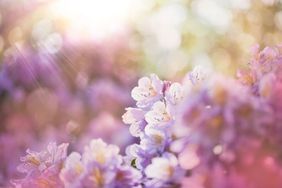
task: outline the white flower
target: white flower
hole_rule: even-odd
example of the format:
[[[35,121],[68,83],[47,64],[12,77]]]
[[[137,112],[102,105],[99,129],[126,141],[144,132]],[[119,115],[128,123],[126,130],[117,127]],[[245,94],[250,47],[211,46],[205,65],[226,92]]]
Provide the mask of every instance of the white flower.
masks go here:
[[[49,157],[48,162],[52,164],[54,164],[66,158],[67,154],[67,149],[69,144],[65,143],[61,144],[62,145],[57,146],[57,144],[53,142],[52,142],[48,144],[47,148],[48,154],[49,152]]]
[[[184,91],[181,85],[182,84],[177,83],[173,83],[169,88],[165,95],[166,95],[167,102],[168,100],[171,104],[176,105],[178,104],[183,100],[184,96]]]
[[[129,131],[132,136],[136,137],[140,137],[144,135],[144,127],[146,126],[145,122],[139,124],[137,123],[133,124],[129,127]]]
[[[149,77],[151,78],[145,77],[141,78],[138,82],[138,86],[134,88],[133,89],[131,93],[132,97],[136,102],[137,100],[137,106],[140,107],[147,107],[149,106],[156,101],[163,97],[162,94],[163,96],[162,88],[163,90],[163,82],[155,75],[153,74]]]
[[[144,119],[145,112],[142,110],[138,108],[126,108],[126,112],[122,117],[124,123],[129,124],[133,124],[138,123]]]
[[[150,178],[154,178],[165,181],[175,178],[175,175],[177,175],[178,168],[178,164],[177,159],[174,155],[170,154],[167,154],[167,156],[153,158],[152,163],[146,167],[145,172],[146,176]]]
[[[212,71],[211,72],[211,68],[209,68],[201,66],[196,66],[189,74],[190,82],[191,80],[192,84],[196,85],[200,84],[206,80],[207,80],[209,76],[210,76]]]
[[[145,131],[145,136],[141,138],[140,145],[147,150],[152,150],[150,149],[156,150],[154,149],[162,150],[165,146],[167,140],[167,136],[164,131],[157,129],[156,129],[149,125],[150,126],[146,126]]]
[[[18,166],[18,170],[21,172],[30,174],[37,171],[42,172],[47,169],[52,167],[63,161],[66,157],[67,156],[67,152],[68,144],[62,144],[58,146],[54,143],[49,143],[46,150],[39,152],[32,151],[28,149],[27,151],[27,155],[23,157],[21,157],[21,161],[24,162]]]
[[[129,130],[132,136],[138,137],[143,135],[143,130],[145,126],[145,116],[144,118],[145,113],[142,109],[136,108],[126,108],[126,112],[122,117],[124,123],[129,124],[130,124],[130,126]]]
[[[79,179],[84,170],[84,167],[81,161],[81,156],[79,153],[75,152],[72,152],[67,158],[65,162],[64,167],[61,171],[60,173],[60,177],[66,187],[70,188],[79,186]]]
[[[190,72],[186,75],[183,81],[183,85],[186,87],[183,87],[185,95],[186,94],[190,94],[196,92],[202,88],[208,81],[209,83],[209,79],[213,77],[214,73],[214,72],[211,67],[202,66],[198,65]]]
[[[85,164],[90,163],[93,161],[101,165],[105,165],[120,164],[122,160],[122,158],[119,154],[119,149],[117,146],[113,145],[108,145],[100,139],[93,139],[95,140],[91,140],[90,145],[85,147],[85,152],[84,152],[82,157],[84,165]]]
[[[174,118],[171,113],[172,113],[172,109],[171,106],[167,105],[163,102],[161,101],[157,101],[159,102],[154,103],[151,110],[145,114],[145,120],[146,120],[148,124],[161,127],[166,127],[174,122]]]

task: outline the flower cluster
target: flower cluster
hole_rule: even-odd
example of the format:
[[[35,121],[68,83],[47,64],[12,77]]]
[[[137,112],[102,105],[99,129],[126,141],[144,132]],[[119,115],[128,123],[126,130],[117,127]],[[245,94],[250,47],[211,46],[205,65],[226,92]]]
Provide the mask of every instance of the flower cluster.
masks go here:
[[[281,180],[281,151],[280,147],[281,139],[281,113],[280,102],[282,98],[280,87],[281,83],[281,56],[281,47],[277,46],[273,48],[268,47],[260,51],[256,48],[254,57],[251,61],[247,70],[239,71],[239,79],[237,80],[216,74],[210,75],[208,79],[204,80],[197,78],[206,78],[195,73],[189,74],[190,84],[190,88],[188,96],[184,102],[181,110],[182,116],[182,125],[188,127],[187,131],[178,133],[181,143],[179,158],[180,165],[185,168],[189,162],[198,166],[192,165],[192,174],[200,174],[204,177],[211,187],[280,187],[282,183]],[[183,155],[185,159],[186,165],[180,161]],[[196,154],[191,155],[191,147]],[[264,171],[258,175],[257,171]]]
[[[122,157],[119,153],[119,147],[112,145],[108,145],[100,139],[96,139],[91,141],[89,145],[85,147],[85,149],[82,155],[76,152],[72,152],[68,157],[66,152],[67,150],[68,144],[62,144],[58,146],[54,143],[49,144],[46,151],[34,152],[27,149],[27,155],[21,159],[23,163],[19,165],[18,170],[26,174],[25,178],[13,181],[13,183],[16,187],[25,188],[45,188],[54,187],[58,188],[62,187],[73,188],[94,188],[92,187],[98,188],[102,187],[109,188],[127,188],[136,187],[140,184],[141,174],[137,169],[125,164]]]
[[[259,51],[259,47],[258,45],[253,48],[253,57],[250,62],[250,65],[247,70],[242,70],[238,71],[238,76],[241,82],[251,88],[254,94],[266,99],[276,108],[281,108],[282,105],[277,101],[279,93],[281,93],[282,67],[282,46],[278,45],[274,47],[265,47],[263,50]]]
[[[178,161],[174,153],[170,152],[170,145],[173,140],[172,128],[176,122],[178,105],[180,104],[184,97],[184,91],[182,87],[179,83],[173,83],[162,81],[155,75],[151,75],[150,77],[143,77],[138,82],[138,86],[132,89],[132,96],[136,103],[136,108],[127,108],[125,113],[122,118],[125,124],[130,124],[130,133],[134,136],[139,138],[139,144],[134,144],[129,146],[126,151],[127,156],[126,157],[129,163],[130,163],[146,175],[143,178],[143,184],[147,186],[152,185],[156,187],[167,187],[172,186],[177,183],[182,174],[182,171],[179,167]]]
[[[273,116],[271,108],[266,103],[251,95],[248,89],[234,80],[229,79],[219,76],[214,76],[195,93],[191,93],[183,105],[183,123],[189,127],[189,131],[185,134],[181,133],[178,137],[183,137],[191,144],[196,144],[201,148],[198,148],[199,151],[204,152],[201,156],[211,162],[210,160],[219,157],[224,161],[236,160],[230,156],[235,154],[237,147],[241,148],[238,144],[240,140],[244,140],[246,136],[248,139],[255,138],[260,138],[266,134],[266,131],[273,122]]]
[[[59,143],[68,142],[71,148],[78,149],[85,145],[90,139],[97,138],[101,138],[107,142],[117,144],[123,152],[125,146],[134,142],[128,130],[123,124],[120,117],[125,107],[131,104],[129,96],[131,81],[133,84],[136,76],[131,76],[124,71],[121,77],[115,74],[117,64],[115,59],[110,61],[105,59],[114,54],[121,53],[120,47],[116,48],[112,45],[111,55],[108,49],[99,48],[100,52],[93,58],[93,51],[87,53],[85,48],[81,46],[77,49],[77,53],[73,53],[67,49],[55,55],[39,52],[24,43],[22,46],[13,47],[6,53],[1,56],[0,75],[0,121],[2,122],[0,128],[0,187],[9,184],[8,179],[21,176],[16,169],[20,155],[23,156],[27,147],[36,148],[42,147],[51,141],[55,141]],[[82,52],[85,63],[79,63]],[[103,50],[107,51],[107,56],[103,55]],[[71,61],[61,57],[66,55]],[[118,130],[121,134],[112,134]],[[70,49],[75,47],[67,45]],[[123,58],[118,61],[125,61]],[[103,67],[98,64],[103,64]]]
[[[60,176],[65,186],[70,188],[85,187],[83,188],[102,187],[108,188],[112,187],[121,188],[126,188],[135,187],[139,185],[141,176],[140,172],[130,166],[124,164],[122,157],[119,153],[119,147],[112,145],[108,145],[100,139],[92,140],[89,145],[85,147],[84,153],[81,155],[76,152],[71,153],[67,158],[64,167],[61,171]]]
[[[160,80],[156,75],[141,78],[133,89],[131,95],[136,102],[136,106],[126,108],[126,112],[122,117],[124,123],[130,125],[129,130],[132,136],[136,138],[137,142],[128,146],[125,151],[126,155],[121,155],[117,146],[105,144],[101,139],[93,140],[85,148],[82,154],[74,152],[67,156],[66,151],[68,144],[58,145],[50,144],[46,150],[38,153],[27,150],[28,155],[22,158],[23,164],[18,167],[20,171],[26,173],[26,178],[13,182],[19,187],[55,187],[78,188],[98,187],[107,188],[128,188],[132,187],[157,188],[190,187],[196,188],[211,187],[223,188],[228,187],[242,188],[247,187],[268,187],[279,188],[282,184],[282,167],[280,143],[282,139],[281,132],[281,118],[282,110],[279,103],[282,98],[280,90],[282,66],[281,67],[282,57],[279,46],[274,48],[268,48],[256,53],[255,58],[251,61],[249,69],[240,72],[238,80],[215,74],[210,74],[198,68],[188,74],[183,84]]]
[[[22,164],[17,167],[19,171],[26,174],[25,178],[19,180],[15,180],[14,183],[17,187],[27,188],[28,187],[36,187],[40,188],[49,187],[63,187],[58,175],[59,175],[61,167],[63,163],[67,156],[67,152],[68,144],[62,144],[58,146],[54,143],[50,143],[47,147],[47,149],[40,152],[35,152],[28,149],[27,151],[27,155],[21,158]]]
[[[246,70],[242,70],[238,71],[238,76],[241,83],[249,88],[255,96],[261,100],[265,101],[269,105],[273,112],[273,118],[272,126],[269,126],[268,129],[269,135],[273,135],[268,139],[277,143],[282,141],[282,138],[280,134],[282,130],[281,124],[282,106],[281,97],[282,99],[282,46],[278,45],[273,47],[266,47],[260,51],[258,45],[254,47],[253,53],[253,57],[250,62],[249,66]]]

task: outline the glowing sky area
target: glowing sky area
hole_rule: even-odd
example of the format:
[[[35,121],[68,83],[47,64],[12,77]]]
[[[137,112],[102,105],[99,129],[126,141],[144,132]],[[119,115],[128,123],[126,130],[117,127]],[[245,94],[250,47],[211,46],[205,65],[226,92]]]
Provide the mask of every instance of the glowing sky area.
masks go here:
[[[81,1],[73,0],[59,0],[50,5],[50,10],[54,15],[54,16],[64,20],[67,24],[67,25],[74,34],[78,34],[83,36],[90,36],[96,39],[100,39],[120,31],[124,29],[127,23],[129,23],[130,19],[137,15],[140,9],[139,5],[140,1],[136,0],[121,0],[117,1],[107,0],[79,0]]]

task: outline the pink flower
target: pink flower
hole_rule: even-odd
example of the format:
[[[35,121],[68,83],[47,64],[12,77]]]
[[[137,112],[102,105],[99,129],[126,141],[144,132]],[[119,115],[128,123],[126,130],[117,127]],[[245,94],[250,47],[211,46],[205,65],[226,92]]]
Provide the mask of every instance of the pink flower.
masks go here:
[[[58,146],[54,143],[50,143],[47,147],[47,149],[40,152],[35,152],[28,149],[27,151],[27,155],[21,158],[22,164],[18,168],[19,171],[26,174],[25,178],[19,180],[15,180],[14,183],[16,186],[25,187],[46,187],[51,186],[62,187],[62,183],[58,177],[62,164],[67,155],[68,144],[62,144]]]

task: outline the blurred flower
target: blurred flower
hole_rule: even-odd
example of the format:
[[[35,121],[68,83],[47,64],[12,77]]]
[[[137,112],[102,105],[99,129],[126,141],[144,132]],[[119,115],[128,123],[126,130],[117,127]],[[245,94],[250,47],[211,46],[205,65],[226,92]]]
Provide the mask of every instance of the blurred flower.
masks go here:
[[[68,144],[62,144],[58,146],[54,143],[50,143],[47,147],[47,150],[39,152],[35,152],[27,149],[27,155],[21,158],[22,164],[17,167],[19,171],[26,174],[26,178],[19,180],[15,180],[14,182],[16,186],[29,187],[37,186],[38,187],[55,186],[62,187],[62,184],[58,178],[59,173],[63,162],[67,155],[67,150]]]
[[[60,178],[63,182],[66,187],[76,187],[80,186],[79,178],[83,172],[84,170],[83,164],[82,164],[81,160],[81,156],[79,153],[73,152],[66,158],[64,166],[60,173]]]
[[[179,104],[183,99],[184,97],[184,91],[182,87],[179,83],[173,83],[169,88],[167,92],[165,94],[166,99],[172,104],[175,105]]]
[[[135,169],[130,166],[123,165],[122,158],[119,154],[119,147],[112,145],[108,145],[100,139],[92,140],[88,146],[86,146],[81,158],[80,154],[75,152],[69,155],[65,163],[65,167],[61,170],[60,176],[65,186],[72,187],[129,187],[127,188],[137,186],[140,184],[141,174]]]
[[[83,161],[86,163],[90,163],[93,161],[97,162],[98,164],[108,166],[115,165],[115,163],[120,164],[121,162],[121,156],[118,155],[119,151],[119,148],[116,146],[112,145],[108,145],[105,143],[100,139],[96,140],[92,140],[89,145],[85,147],[85,151],[83,155]]]

